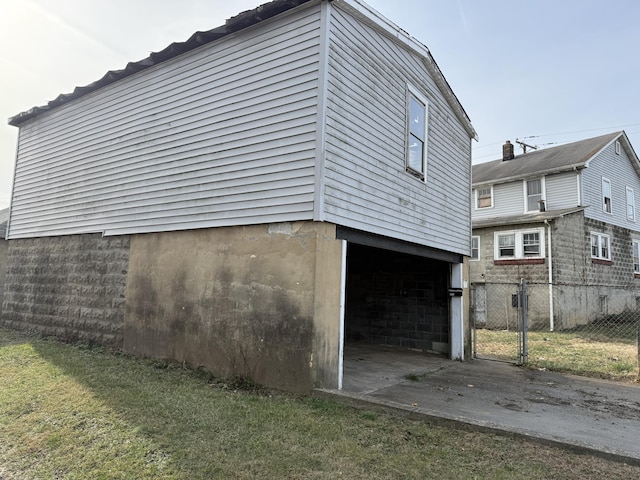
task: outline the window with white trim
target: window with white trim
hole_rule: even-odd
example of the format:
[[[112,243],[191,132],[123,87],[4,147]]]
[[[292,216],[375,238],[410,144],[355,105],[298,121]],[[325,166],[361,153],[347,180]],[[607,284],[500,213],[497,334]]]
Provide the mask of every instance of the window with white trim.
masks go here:
[[[538,211],[540,208],[540,202],[542,199],[543,191],[542,178],[537,179],[525,181],[526,201],[526,207],[528,212],[533,211]]]
[[[494,256],[495,260],[515,259],[544,258],[544,228],[524,230],[496,232],[494,240],[495,247]]]
[[[406,171],[419,179],[424,180],[426,175],[427,132],[427,113],[428,105],[427,101],[412,88],[409,88],[407,102],[407,140],[406,163]]]
[[[631,221],[635,221],[635,201],[634,192],[631,187],[626,187],[626,196],[627,220]]]
[[[591,232],[591,257],[596,259],[605,260],[611,260],[610,241],[609,235],[595,232]]]
[[[476,208],[479,209],[484,208],[488,208],[493,206],[493,189],[492,185],[487,187],[481,187],[476,189]]]
[[[620,154],[621,150],[621,146],[619,141],[616,141],[615,144],[615,152],[618,156]]]
[[[602,178],[602,193],[603,211],[606,213],[612,213],[611,189],[611,181],[603,176]]]
[[[472,236],[471,239],[471,255],[470,259],[475,261],[479,260],[480,236]]]
[[[633,240],[632,247],[633,251],[632,256],[633,254],[633,264],[634,274],[640,274],[640,240]]]

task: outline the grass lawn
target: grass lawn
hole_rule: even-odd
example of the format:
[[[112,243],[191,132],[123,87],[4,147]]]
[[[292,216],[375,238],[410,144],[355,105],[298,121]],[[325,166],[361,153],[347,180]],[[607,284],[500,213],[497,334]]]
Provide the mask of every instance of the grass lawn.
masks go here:
[[[400,416],[357,409],[329,401],[262,390],[235,390],[232,385],[216,381],[207,374],[146,360],[39,339],[0,329],[0,479],[207,479],[211,478],[388,479],[406,478],[487,479],[619,479],[640,478],[640,468],[509,437],[431,425],[424,421],[408,420]]]
[[[605,330],[594,332],[583,328],[565,332],[528,332],[528,366],[534,368],[544,368],[554,371],[629,382],[638,381],[638,350],[635,329],[615,332],[608,336],[604,334]],[[477,352],[479,357],[490,357],[508,360],[517,359],[517,340],[515,332],[480,329],[477,332]]]

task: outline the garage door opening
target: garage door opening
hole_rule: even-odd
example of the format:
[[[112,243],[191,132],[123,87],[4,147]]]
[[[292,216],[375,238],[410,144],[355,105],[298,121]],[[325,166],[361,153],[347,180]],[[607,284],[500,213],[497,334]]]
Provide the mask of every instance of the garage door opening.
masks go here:
[[[449,294],[450,264],[444,261],[352,243],[348,243],[347,249],[344,322],[344,388],[348,390],[357,386],[357,390],[366,390],[366,383],[371,382],[373,388],[382,386],[385,381],[419,372],[421,368],[429,364],[428,354],[449,354],[450,325]]]
[[[345,319],[345,343],[359,343],[399,347],[427,352],[449,353],[450,322],[448,285],[450,272],[447,262],[350,243],[347,252],[347,261]]]

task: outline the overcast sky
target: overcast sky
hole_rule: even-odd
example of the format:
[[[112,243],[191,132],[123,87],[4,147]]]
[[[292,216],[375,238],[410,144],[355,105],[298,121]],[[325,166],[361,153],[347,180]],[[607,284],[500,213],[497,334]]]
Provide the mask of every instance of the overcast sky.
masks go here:
[[[640,2],[632,0],[370,0],[366,2],[427,46],[470,117],[481,141],[472,143],[474,163],[500,158],[503,141],[520,139],[542,148],[624,129],[636,151],[640,154],[640,25]],[[17,113],[45,104],[59,95],[99,79],[109,70],[121,69],[130,61],[136,61],[177,41],[184,41],[197,30],[207,30],[222,25],[228,17],[266,2],[256,0],[0,0],[0,208],[8,206],[15,159],[17,128],[8,126],[6,120]]]

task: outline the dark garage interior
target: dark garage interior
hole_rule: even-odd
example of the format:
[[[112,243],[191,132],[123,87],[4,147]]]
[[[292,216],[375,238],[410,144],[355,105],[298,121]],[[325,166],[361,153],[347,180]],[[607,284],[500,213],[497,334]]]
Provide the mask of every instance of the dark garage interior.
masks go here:
[[[449,297],[448,292],[449,264],[444,261],[356,244],[349,242],[347,253],[345,324],[345,338],[347,343],[359,343],[409,348],[428,352],[449,353]]]

